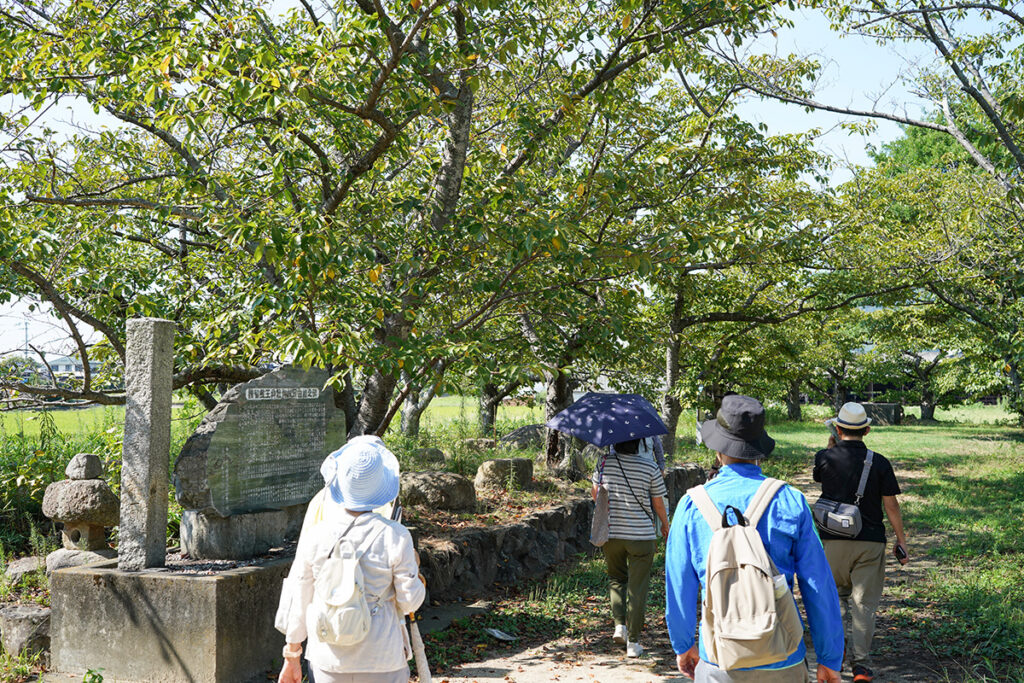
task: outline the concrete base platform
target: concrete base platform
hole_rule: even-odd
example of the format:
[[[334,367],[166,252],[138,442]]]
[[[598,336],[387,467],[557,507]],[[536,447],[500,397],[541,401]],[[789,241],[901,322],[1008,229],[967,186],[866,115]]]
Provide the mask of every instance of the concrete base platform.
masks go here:
[[[208,574],[185,574],[159,569],[123,573],[113,561],[55,571],[51,577],[51,677],[43,680],[62,681],[65,674],[81,677],[89,669],[101,671],[106,683],[238,683],[267,680],[267,673],[279,670],[284,639],[272,626],[282,585],[291,564],[291,557],[272,560],[260,566],[244,567]]]

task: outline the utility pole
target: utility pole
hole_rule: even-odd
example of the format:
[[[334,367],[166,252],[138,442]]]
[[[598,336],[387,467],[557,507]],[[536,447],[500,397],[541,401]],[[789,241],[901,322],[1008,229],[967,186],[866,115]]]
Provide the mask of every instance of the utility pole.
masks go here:
[[[29,324],[27,319],[23,322],[24,328],[25,337],[24,350],[24,355],[27,360],[30,356],[29,355]]]

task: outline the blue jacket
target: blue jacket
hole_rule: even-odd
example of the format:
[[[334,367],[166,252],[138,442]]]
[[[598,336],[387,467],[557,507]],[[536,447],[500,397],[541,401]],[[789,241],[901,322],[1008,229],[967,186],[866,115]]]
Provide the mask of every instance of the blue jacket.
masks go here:
[[[799,491],[787,486],[779,491],[757,525],[757,530],[778,569],[785,574],[792,590],[794,573],[798,579],[818,662],[833,670],[840,670],[843,658],[844,637],[837,590],[806,500]],[[678,655],[693,647],[700,606],[700,590],[705,588],[706,558],[712,534],[711,529],[688,495],[680,501],[672,522],[666,552],[666,620],[673,648]],[[706,485],[709,496],[720,510],[729,504],[744,511],[765,477],[757,464],[735,464],[722,467],[718,476]],[[785,661],[758,668],[779,669],[799,664],[806,657],[806,649],[802,641],[798,650]],[[703,646],[703,624],[701,624],[700,657],[710,662]]]

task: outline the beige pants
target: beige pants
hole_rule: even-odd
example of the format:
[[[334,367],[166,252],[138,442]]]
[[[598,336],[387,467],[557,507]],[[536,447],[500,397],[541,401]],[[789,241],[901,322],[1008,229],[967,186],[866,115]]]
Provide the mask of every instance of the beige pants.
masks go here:
[[[808,670],[805,662],[783,669],[763,669],[741,670],[727,672],[701,659],[695,670],[694,683],[808,683]]]
[[[410,676],[410,672],[408,667],[393,672],[371,673],[336,673],[322,671],[310,662],[309,669],[313,683],[408,683]]]
[[[879,604],[883,588],[885,563],[885,543],[866,541],[824,540],[823,545],[838,590],[846,639],[847,659],[852,666],[863,666],[871,668],[870,652],[875,626],[875,614]]]

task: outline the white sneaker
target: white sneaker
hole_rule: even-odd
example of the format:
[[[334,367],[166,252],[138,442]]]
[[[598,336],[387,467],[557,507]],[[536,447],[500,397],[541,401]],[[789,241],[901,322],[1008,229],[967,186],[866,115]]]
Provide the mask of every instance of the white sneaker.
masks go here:
[[[613,637],[614,642],[621,645],[626,645],[628,638],[628,633],[626,625],[620,624],[615,626]]]
[[[639,643],[633,642],[628,642],[626,649],[626,656],[632,658],[640,657],[643,653],[644,648]]]

